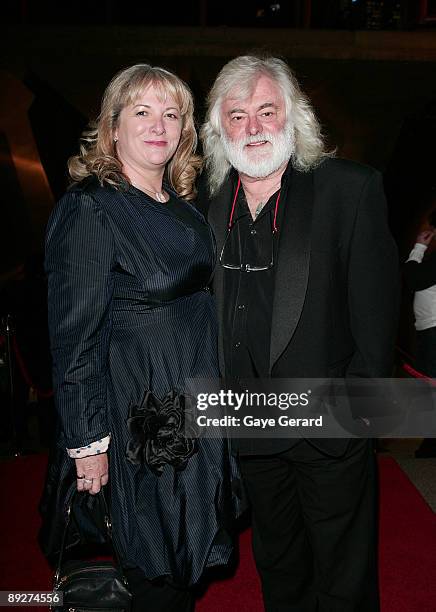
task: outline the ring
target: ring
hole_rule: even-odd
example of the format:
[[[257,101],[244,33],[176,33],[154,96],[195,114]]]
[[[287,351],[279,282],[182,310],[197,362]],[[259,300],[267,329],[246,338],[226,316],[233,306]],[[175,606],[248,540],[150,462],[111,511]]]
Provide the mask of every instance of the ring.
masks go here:
[[[90,479],[84,478],[84,482],[91,483],[93,482],[93,479]]]
[[[85,479],[85,478],[84,474],[83,476],[78,476],[77,474],[77,479],[82,479],[80,480]]]

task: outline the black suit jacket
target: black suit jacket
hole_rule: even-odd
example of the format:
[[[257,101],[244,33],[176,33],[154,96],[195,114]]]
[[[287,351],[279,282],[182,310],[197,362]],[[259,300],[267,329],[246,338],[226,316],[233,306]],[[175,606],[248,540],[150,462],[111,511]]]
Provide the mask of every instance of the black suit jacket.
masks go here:
[[[285,208],[279,239],[274,293],[270,350],[270,374],[272,378],[387,377],[391,375],[393,349],[397,326],[399,299],[399,273],[397,249],[387,225],[385,200],[380,172],[371,168],[348,160],[326,158],[318,167],[309,172],[294,170],[287,193],[282,192],[281,203]],[[224,241],[234,187],[232,176],[225,183],[218,194],[210,200],[205,183],[207,178],[203,176],[199,189],[198,205],[206,215],[215,233],[218,254]],[[218,263],[215,271],[214,284],[219,322],[227,305],[223,293],[223,269]],[[319,439],[312,442],[330,454],[339,455],[345,452],[348,441],[341,439],[327,440]],[[289,441],[269,440],[261,443],[262,452],[281,451],[289,446]],[[225,375],[224,350],[225,339],[220,332],[219,349],[221,372]]]

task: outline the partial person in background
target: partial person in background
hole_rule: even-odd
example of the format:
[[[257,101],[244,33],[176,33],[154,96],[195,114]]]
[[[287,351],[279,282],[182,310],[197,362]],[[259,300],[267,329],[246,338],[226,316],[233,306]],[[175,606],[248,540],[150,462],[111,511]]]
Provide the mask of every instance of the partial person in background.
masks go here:
[[[416,339],[416,369],[431,378],[436,378],[436,250],[430,247],[436,235],[436,210],[433,210],[428,219],[429,228],[419,233],[416,238],[415,244],[404,267],[404,274],[406,283],[410,290],[414,292],[413,308],[415,317]],[[436,439],[426,438],[415,452],[416,458],[436,457]]]
[[[74,184],[56,205],[48,224],[46,248],[49,322],[56,406],[60,419],[61,434],[58,444],[61,465],[55,473],[66,475],[75,470],[78,490],[95,494],[110,481],[113,535],[133,593],[133,611],[182,612],[194,609],[192,589],[208,567],[226,564],[232,552],[231,525],[236,512],[231,483],[235,463],[224,439],[195,440],[184,436],[186,379],[218,376],[216,308],[208,286],[215,264],[215,247],[211,228],[191,202],[195,195],[194,183],[200,162],[195,153],[197,137],[194,125],[192,95],[186,84],[170,71],[140,63],[117,74],[106,90],[97,124],[83,136],[80,154],[70,159],[69,170]]]

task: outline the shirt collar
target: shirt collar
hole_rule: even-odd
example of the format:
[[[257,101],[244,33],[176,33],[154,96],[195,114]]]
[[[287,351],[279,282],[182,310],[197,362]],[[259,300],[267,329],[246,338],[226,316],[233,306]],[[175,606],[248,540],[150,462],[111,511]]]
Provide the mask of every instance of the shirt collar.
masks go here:
[[[239,191],[233,218],[233,223],[246,216],[251,215],[242,185]],[[293,170],[292,160],[290,159],[281,178],[281,185],[280,189],[283,190],[289,183]],[[263,208],[261,212],[255,220],[256,221],[262,217],[272,209],[275,205],[277,193],[276,191],[275,193],[271,195],[267,203]],[[233,193],[234,194],[237,186],[238,176],[237,171],[233,169],[232,173]]]

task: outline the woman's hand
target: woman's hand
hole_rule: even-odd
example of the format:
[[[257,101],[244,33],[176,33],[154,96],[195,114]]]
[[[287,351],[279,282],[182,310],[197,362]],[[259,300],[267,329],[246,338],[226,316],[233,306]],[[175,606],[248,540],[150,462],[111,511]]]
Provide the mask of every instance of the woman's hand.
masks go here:
[[[108,480],[108,463],[107,452],[95,455],[75,459],[77,475],[77,491],[89,491],[90,494],[96,494],[100,491],[101,487],[107,484]]]

